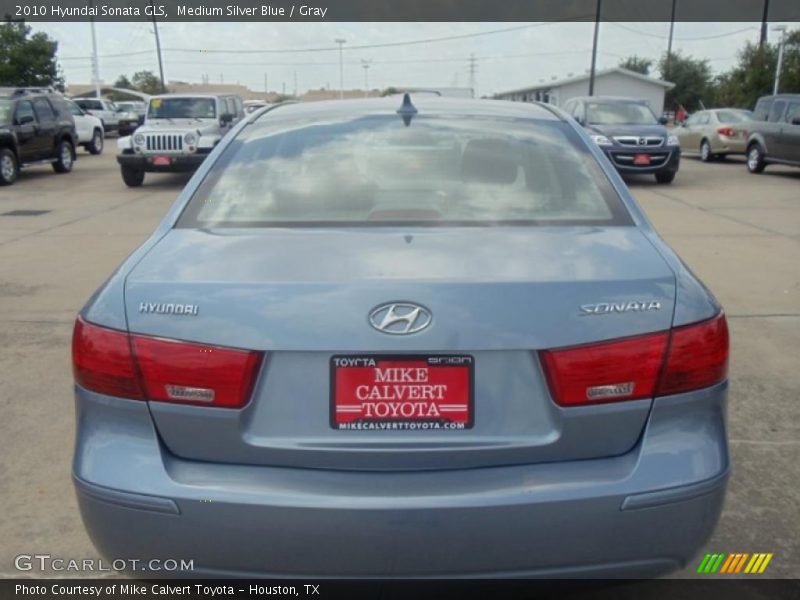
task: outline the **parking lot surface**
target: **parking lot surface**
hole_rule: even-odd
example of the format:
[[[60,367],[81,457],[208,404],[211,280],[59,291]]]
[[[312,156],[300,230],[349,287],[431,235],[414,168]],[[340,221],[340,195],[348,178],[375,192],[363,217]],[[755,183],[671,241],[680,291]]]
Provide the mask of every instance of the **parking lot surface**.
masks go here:
[[[69,341],[75,316],[88,297],[151,231],[188,179],[186,175],[149,175],[142,188],[127,189],[121,181],[111,139],[105,154],[93,157],[81,151],[73,173],[56,176],[49,166],[24,170],[16,186],[0,189],[0,422],[0,576],[20,576],[13,563],[17,554],[46,554],[71,560],[98,557],[81,524],[70,478],[74,422]],[[761,176],[749,175],[740,159],[705,164],[685,158],[674,185],[659,185],[649,178],[629,181],[629,185],[662,235],[721,300],[727,312],[732,340],[728,421],[733,467],[724,514],[704,552],[769,552],[775,554],[764,576],[800,578],[800,359],[800,170],[771,166]],[[675,576],[693,576],[697,565],[691,565]],[[13,211],[43,211],[39,214],[19,215]]]

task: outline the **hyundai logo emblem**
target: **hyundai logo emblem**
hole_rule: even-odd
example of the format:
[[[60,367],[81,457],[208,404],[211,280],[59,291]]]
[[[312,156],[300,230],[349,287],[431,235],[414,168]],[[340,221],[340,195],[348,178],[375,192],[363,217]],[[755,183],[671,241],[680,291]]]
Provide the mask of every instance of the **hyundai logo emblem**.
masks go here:
[[[402,335],[416,333],[428,327],[432,320],[432,315],[429,310],[417,304],[405,302],[396,302],[381,305],[373,309],[369,315],[369,320],[372,327],[383,333],[395,335]]]

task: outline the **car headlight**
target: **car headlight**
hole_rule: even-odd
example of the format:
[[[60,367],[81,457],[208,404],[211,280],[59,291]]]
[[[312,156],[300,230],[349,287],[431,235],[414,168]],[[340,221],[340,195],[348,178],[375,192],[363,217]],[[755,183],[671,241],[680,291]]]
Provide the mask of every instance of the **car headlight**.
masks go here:
[[[680,144],[678,137],[677,137],[673,135],[669,135],[667,138],[667,146],[679,146]]]
[[[144,145],[145,143],[145,137],[143,134],[139,133],[134,135],[133,140],[136,145]]]
[[[184,138],[184,142],[188,145],[195,145],[197,141],[197,135],[194,133],[190,132],[185,134]]]
[[[613,145],[610,139],[606,136],[597,134],[590,135],[594,142],[599,146],[608,146]]]

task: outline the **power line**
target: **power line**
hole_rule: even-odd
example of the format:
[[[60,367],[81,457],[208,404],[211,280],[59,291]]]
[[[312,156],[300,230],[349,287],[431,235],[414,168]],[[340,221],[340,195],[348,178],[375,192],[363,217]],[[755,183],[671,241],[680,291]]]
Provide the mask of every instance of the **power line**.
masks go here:
[[[679,41],[696,41],[717,39],[734,35],[748,31],[756,31],[759,29],[752,26],[725,33],[705,36],[685,37],[680,37],[676,36],[672,39]],[[617,22],[607,22],[610,24],[617,27],[642,36],[651,37],[668,40],[669,35],[663,35],[639,30],[621,24]]]

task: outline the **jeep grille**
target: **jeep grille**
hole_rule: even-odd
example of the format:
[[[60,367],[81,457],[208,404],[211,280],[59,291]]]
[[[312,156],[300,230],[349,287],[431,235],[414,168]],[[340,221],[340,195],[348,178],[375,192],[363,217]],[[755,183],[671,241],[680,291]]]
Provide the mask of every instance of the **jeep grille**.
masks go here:
[[[173,152],[181,152],[183,149],[183,138],[181,134],[168,134],[157,133],[153,134],[146,134],[146,150],[150,151]]]

